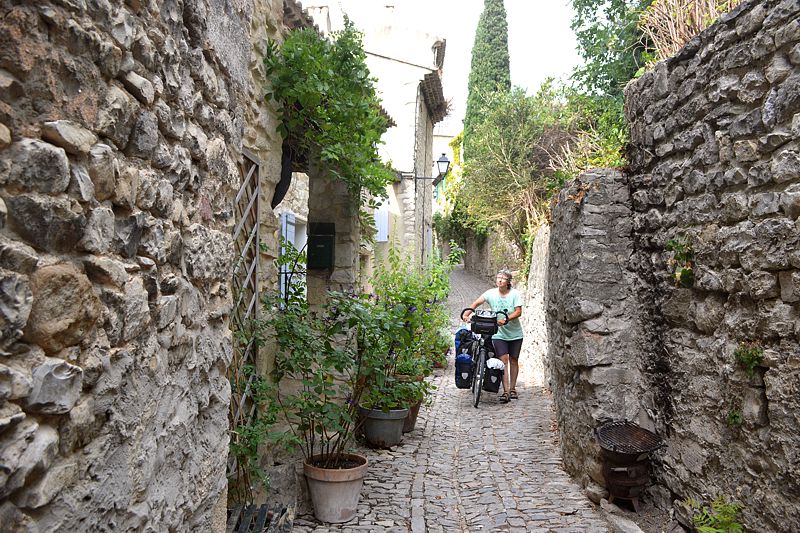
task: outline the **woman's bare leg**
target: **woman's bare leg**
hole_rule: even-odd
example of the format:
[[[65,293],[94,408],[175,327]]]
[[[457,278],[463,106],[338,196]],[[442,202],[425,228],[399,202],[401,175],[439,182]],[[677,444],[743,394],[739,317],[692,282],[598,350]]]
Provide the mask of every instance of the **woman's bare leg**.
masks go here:
[[[503,383],[503,387],[504,393],[508,393],[513,387],[513,385],[509,389],[509,354],[497,356],[504,364]],[[516,381],[516,376],[512,376],[512,383]]]
[[[517,379],[519,372],[519,358],[510,358],[510,389],[505,389],[509,391],[511,390],[515,390],[515,384],[516,386]],[[510,356],[506,356],[507,360]]]

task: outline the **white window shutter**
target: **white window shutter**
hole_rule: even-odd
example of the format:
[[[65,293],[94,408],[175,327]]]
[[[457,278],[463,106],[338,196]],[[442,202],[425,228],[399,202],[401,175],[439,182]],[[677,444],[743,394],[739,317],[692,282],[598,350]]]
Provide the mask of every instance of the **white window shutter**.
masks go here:
[[[376,242],[388,242],[389,238],[389,211],[388,200],[386,200],[375,210],[376,238]]]

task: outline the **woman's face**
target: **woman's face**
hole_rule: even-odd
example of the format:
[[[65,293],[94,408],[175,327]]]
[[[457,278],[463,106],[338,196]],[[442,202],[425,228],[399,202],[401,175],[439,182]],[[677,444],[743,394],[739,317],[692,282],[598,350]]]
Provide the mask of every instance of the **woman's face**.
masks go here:
[[[496,286],[499,288],[504,288],[508,286],[508,281],[509,281],[507,276],[500,274],[499,273],[496,277]]]

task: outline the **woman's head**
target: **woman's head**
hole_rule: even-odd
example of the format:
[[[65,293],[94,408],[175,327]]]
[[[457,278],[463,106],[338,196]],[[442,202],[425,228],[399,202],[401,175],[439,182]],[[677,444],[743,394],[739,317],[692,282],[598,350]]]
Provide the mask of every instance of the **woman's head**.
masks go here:
[[[512,287],[511,281],[513,277],[510,271],[505,269],[498,270],[496,277],[496,283],[500,286],[504,286],[509,289]]]

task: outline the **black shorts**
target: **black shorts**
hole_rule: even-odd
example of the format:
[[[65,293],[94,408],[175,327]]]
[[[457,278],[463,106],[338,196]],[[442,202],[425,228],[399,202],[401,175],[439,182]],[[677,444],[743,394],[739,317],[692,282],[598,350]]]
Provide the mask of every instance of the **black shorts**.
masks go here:
[[[492,339],[494,350],[497,357],[507,354],[513,359],[519,359],[523,339],[521,339],[510,340]]]

